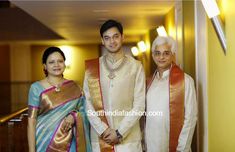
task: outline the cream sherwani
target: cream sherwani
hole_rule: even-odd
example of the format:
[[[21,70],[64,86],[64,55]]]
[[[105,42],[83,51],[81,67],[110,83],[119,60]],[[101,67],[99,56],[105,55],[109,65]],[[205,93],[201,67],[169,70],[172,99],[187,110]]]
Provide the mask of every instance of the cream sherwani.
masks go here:
[[[103,101],[105,111],[114,111],[139,112],[143,112],[145,108],[145,76],[143,68],[140,62],[131,57],[126,55],[127,59],[123,67],[122,67],[117,71],[115,73],[116,77],[113,79],[109,79],[108,75],[109,73],[103,62],[104,58],[102,57],[99,58],[100,64],[100,78]],[[114,146],[115,152],[142,152],[141,141],[141,134],[139,122],[140,115],[119,116],[115,116],[105,115],[111,128],[116,129],[123,135],[123,139],[122,143]],[[87,74],[85,74],[84,86],[84,90],[86,98],[86,108],[89,120],[91,124],[91,140],[92,144],[93,152],[99,152],[100,150],[98,139],[98,135],[101,135],[108,127],[105,123],[101,121],[99,117],[88,114],[91,112],[95,112],[91,99],[88,86],[87,78]],[[120,65],[123,59],[123,58],[113,64],[108,60],[107,61],[110,67],[116,67]]]
[[[147,152],[169,152],[169,119],[170,121],[169,114],[169,74],[170,70],[166,70],[163,74],[162,78],[159,78],[158,72],[147,92],[147,113],[155,111],[159,114],[156,116],[147,116],[146,121],[146,138]],[[197,107],[195,89],[193,79],[189,75],[185,74],[185,101],[184,105],[185,109],[184,123],[179,138],[178,142],[177,151],[183,152],[187,152],[191,151],[190,147],[197,119]]]

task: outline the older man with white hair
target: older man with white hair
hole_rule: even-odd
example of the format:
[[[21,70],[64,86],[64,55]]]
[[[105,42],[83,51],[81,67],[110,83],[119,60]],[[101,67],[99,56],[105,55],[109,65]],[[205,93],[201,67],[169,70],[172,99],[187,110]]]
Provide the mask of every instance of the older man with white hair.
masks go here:
[[[175,42],[170,36],[164,37],[158,36],[154,41],[152,45],[152,56],[157,68],[151,80],[148,85],[147,98],[147,114],[153,114],[151,115],[147,115],[146,120],[146,129],[145,131],[147,151],[150,152],[174,152],[178,151],[183,152],[187,152],[191,151],[191,143],[197,119],[197,106],[195,90],[194,84],[194,80],[190,76],[186,74],[174,63],[175,49]]]

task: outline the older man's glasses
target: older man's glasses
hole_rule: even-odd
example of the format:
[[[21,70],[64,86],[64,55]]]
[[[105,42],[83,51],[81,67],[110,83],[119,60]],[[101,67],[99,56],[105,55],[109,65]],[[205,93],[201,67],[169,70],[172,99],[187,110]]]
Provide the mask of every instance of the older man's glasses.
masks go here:
[[[160,56],[167,57],[171,56],[172,52],[171,54],[171,51],[165,51],[161,53],[160,51],[153,51],[153,55],[156,57],[162,57]]]

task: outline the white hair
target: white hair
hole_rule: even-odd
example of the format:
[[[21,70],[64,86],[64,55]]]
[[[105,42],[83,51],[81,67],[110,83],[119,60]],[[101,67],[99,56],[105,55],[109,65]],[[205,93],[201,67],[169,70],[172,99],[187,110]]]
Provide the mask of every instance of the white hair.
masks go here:
[[[166,44],[171,46],[171,52],[174,53],[176,52],[176,42],[172,37],[168,36],[157,36],[153,42],[152,45],[152,50],[151,48],[152,52],[153,52],[157,46]]]

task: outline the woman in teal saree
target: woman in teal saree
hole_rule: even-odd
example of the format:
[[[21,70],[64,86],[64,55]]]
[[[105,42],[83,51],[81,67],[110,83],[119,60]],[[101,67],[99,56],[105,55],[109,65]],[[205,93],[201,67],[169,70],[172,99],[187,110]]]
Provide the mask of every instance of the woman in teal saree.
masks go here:
[[[45,79],[38,81],[32,84],[29,93],[29,98],[28,102],[29,108],[28,128],[28,132],[29,152],[55,152],[59,151],[68,152],[91,152],[91,148],[89,136],[89,126],[88,120],[86,116],[84,107],[85,99],[82,93],[82,90],[78,87],[74,81],[64,79],[63,74],[65,67],[64,60],[65,62],[65,57],[63,53],[59,48],[55,47],[50,47],[44,52],[43,56],[43,60],[44,70],[46,75]]]

